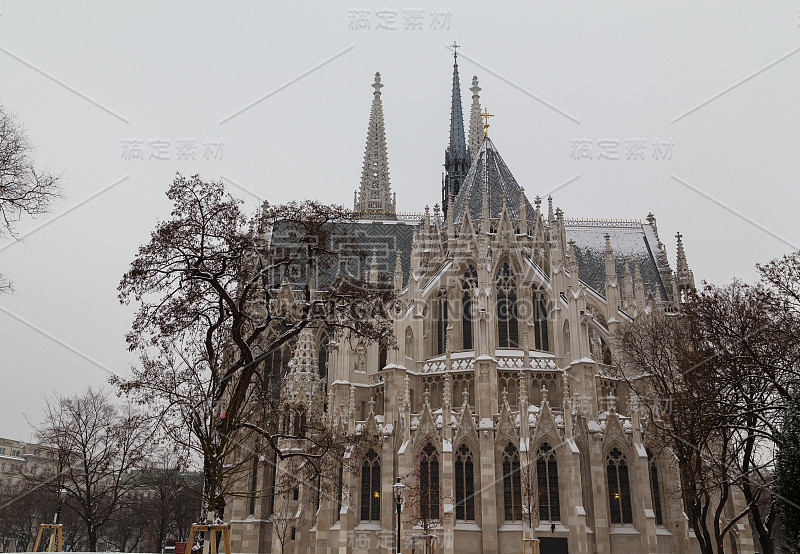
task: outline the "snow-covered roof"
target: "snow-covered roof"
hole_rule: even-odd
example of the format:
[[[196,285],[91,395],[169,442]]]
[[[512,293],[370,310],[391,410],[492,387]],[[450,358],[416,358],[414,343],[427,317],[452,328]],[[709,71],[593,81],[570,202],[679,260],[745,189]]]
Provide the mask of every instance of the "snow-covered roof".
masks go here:
[[[660,276],[654,255],[658,248],[657,244],[651,245],[644,228],[651,228],[646,224],[625,224],[605,226],[567,222],[565,227],[567,239],[575,241],[575,251],[579,266],[579,278],[585,283],[601,293],[605,290],[605,235],[608,234],[614,255],[617,275],[621,278],[624,273],[626,263],[632,264],[629,269],[633,272],[633,262],[638,261],[646,292],[653,291],[656,300],[667,301],[668,297]]]
[[[453,222],[458,223],[463,219],[465,212],[469,210],[473,221],[479,218],[481,214],[484,185],[488,191],[489,218],[498,218],[502,211],[502,197],[505,193],[509,213],[513,219],[519,218],[520,210],[520,187],[503,160],[492,141],[486,137],[453,203]],[[529,218],[533,216],[534,210],[529,201],[525,197],[526,209]]]

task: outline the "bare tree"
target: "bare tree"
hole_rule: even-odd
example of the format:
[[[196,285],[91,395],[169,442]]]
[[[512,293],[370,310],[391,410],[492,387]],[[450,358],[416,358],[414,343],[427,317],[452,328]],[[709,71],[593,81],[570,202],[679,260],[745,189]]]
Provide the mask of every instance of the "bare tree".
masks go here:
[[[34,147],[26,135],[20,122],[2,106],[0,106],[0,237],[7,233],[14,236],[14,227],[23,215],[35,216],[46,212],[59,194],[58,186],[60,177],[49,172],[38,170],[34,161]],[[11,283],[0,278],[0,292],[7,291],[11,288]]]
[[[56,497],[51,493],[42,489],[28,490],[21,482],[13,483],[7,482],[0,487],[0,550],[7,552],[25,551],[32,546],[32,541],[38,530],[38,525],[52,517],[56,508]]]
[[[149,529],[147,534],[148,548],[158,551],[163,547],[167,538],[172,537],[179,541],[185,538],[191,523],[195,521],[200,510],[202,491],[202,477],[199,473],[190,471],[183,457],[171,450],[162,449],[150,468],[139,474],[137,489],[140,500],[137,509],[146,515]]]
[[[269,378],[278,385],[255,391],[271,356],[309,327],[323,327],[342,340],[354,337],[389,344],[392,331],[386,308],[392,305],[394,290],[387,284],[339,274],[320,293],[317,279],[327,271],[335,270],[340,257],[334,241],[334,223],[350,221],[355,217],[343,208],[310,201],[274,207],[266,203],[248,224],[238,201],[226,193],[222,183],[202,181],[197,175],[188,179],[178,175],[166,195],[175,203],[171,219],[157,225],[148,244],[142,246],[119,287],[122,302],[133,300],[141,304],[127,339],[130,349],[141,352],[142,368],[133,370],[133,378],[113,381],[140,401],[157,407],[173,439],[196,451],[203,459],[204,506],[218,518],[224,518],[225,496],[246,457],[242,448],[258,437],[282,459],[301,456],[307,463],[302,467],[313,472],[321,459],[342,454],[347,444],[341,435],[287,431],[275,425],[283,405],[280,394],[281,374]],[[281,440],[301,441],[304,448],[283,449]],[[348,255],[362,258],[366,267],[366,253],[348,251]],[[257,412],[255,394],[268,413]]]
[[[117,409],[106,392],[91,389],[72,397],[56,397],[46,403],[44,422],[35,430],[38,442],[55,454],[57,471],[55,480],[43,471],[27,477],[31,486],[39,486],[56,494],[63,488],[66,492],[64,510],[73,512],[85,529],[89,551],[95,551],[101,529],[115,518],[124,505],[124,500],[132,493],[137,481],[131,478],[130,471],[144,467],[149,457],[153,436],[151,424],[129,404]]]
[[[439,439],[432,434],[427,433],[419,439],[419,444],[423,445],[419,452],[415,455],[411,472],[401,478],[405,485],[402,510],[405,522],[413,527],[419,526],[424,536],[424,549],[426,553],[431,551],[433,539],[433,530],[440,529],[445,501],[453,501],[447,495],[442,496],[440,483],[441,467],[440,453],[435,446]],[[436,541],[443,540],[439,536]]]
[[[648,412],[648,431],[654,440],[669,448],[677,460],[683,503],[691,527],[695,532],[702,553],[711,554],[724,552],[724,540],[739,520],[747,515],[748,509],[735,513],[730,512],[731,495],[738,480],[735,431],[730,424],[733,415],[721,400],[731,393],[730,382],[718,379],[713,366],[707,363],[715,354],[689,316],[654,313],[622,326],[618,336],[621,371],[639,402]],[[672,410],[662,410],[666,398],[672,403]]]
[[[300,497],[300,488],[305,482],[304,478],[299,480],[296,472],[298,461],[294,460],[289,465],[286,471],[282,471],[278,483],[278,492],[275,497],[273,512],[271,516],[273,532],[278,540],[282,554],[290,542],[295,540],[298,534],[311,524],[308,511],[301,508]]]

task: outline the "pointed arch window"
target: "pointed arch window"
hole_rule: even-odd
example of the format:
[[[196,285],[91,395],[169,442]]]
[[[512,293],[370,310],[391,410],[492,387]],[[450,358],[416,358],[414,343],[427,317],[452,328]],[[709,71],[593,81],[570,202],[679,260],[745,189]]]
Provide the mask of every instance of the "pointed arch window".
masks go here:
[[[498,346],[501,348],[515,348],[519,346],[518,333],[517,308],[517,297],[515,277],[513,271],[506,261],[498,270],[496,283],[497,289]]]
[[[428,521],[439,519],[439,492],[440,488],[439,479],[439,465],[438,452],[432,443],[428,442],[423,449],[420,459],[420,511],[421,519]]]
[[[539,515],[540,519],[553,522],[560,521],[560,508],[558,474],[557,462],[555,452],[550,444],[545,442],[541,444],[538,450],[536,466],[537,476]]]
[[[255,513],[256,502],[258,483],[258,469],[259,459],[258,450],[255,450],[253,458],[252,467],[250,492],[249,507],[249,514],[252,515]]]
[[[534,349],[541,351],[550,351],[549,336],[549,327],[546,290],[540,286],[535,286],[533,290],[533,304],[534,326]]]
[[[267,509],[267,515],[272,515],[274,512],[275,495],[276,483],[277,459],[277,453],[272,449],[267,465],[269,473],[268,489],[267,500],[268,504]]]
[[[612,448],[607,457],[607,480],[610,508],[610,518],[612,524],[633,524],[630,487],[628,467],[625,455],[617,448]]]
[[[447,292],[445,288],[439,291],[437,298],[436,320],[437,332],[437,354],[442,354],[445,352],[448,321],[448,311]]]
[[[474,486],[474,470],[473,457],[470,450],[466,445],[462,444],[457,450],[455,462],[455,469],[456,517],[457,520],[474,520],[475,507],[474,502],[475,491]]]
[[[319,376],[322,380],[326,380],[328,372],[328,352],[329,338],[325,333],[320,341],[320,345],[318,353],[318,370]]]
[[[307,423],[305,406],[301,405],[295,409],[293,429],[293,433],[297,436],[302,437],[305,435],[306,431]]]
[[[288,372],[293,350],[297,339],[290,339],[267,356],[263,364],[263,383],[265,391],[270,391],[275,396],[279,395],[281,382]]]
[[[469,265],[462,278],[462,342],[464,350],[474,350],[474,340],[473,327],[474,315],[473,311],[474,305],[473,292],[477,287],[477,273],[474,265]]]
[[[386,346],[380,344],[379,348],[378,363],[378,371],[383,371],[387,364],[388,352]]]
[[[374,449],[370,449],[367,453],[363,461],[361,471],[361,521],[380,521],[380,476],[381,472],[380,459]]]
[[[336,517],[336,521],[339,521],[341,512],[343,497],[343,478],[344,474],[343,469],[343,464],[339,464],[339,471],[337,485],[337,500]]]
[[[521,521],[522,517],[522,501],[521,488],[520,461],[519,452],[513,444],[509,442],[503,451],[502,456],[503,483],[504,505],[504,519],[508,521]]]
[[[651,450],[648,449],[647,452],[649,472],[649,477],[652,500],[655,517],[655,521],[657,525],[663,525],[663,518],[660,486],[657,466],[657,462]]]

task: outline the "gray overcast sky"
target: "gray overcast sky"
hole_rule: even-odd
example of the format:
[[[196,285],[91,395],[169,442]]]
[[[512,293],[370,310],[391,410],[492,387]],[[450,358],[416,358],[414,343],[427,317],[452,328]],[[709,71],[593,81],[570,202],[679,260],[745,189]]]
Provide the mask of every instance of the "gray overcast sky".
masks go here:
[[[134,310],[119,305],[115,286],[157,220],[168,216],[170,207],[164,193],[176,171],[225,180],[253,208],[259,201],[242,188],[275,202],[307,197],[350,205],[359,180],[375,70],[381,71],[391,178],[400,210],[420,210],[439,201],[443,153],[448,137],[452,58],[444,46],[456,40],[463,46],[460,63],[463,103],[468,111],[470,76],[479,75],[482,104],[495,114],[490,134],[512,172],[531,198],[580,175],[553,196],[569,217],[643,218],[652,210],[674,265],[675,231],[682,231],[695,279],[723,283],[735,276],[754,280],[754,264],[790,252],[800,241],[797,222],[800,97],[800,6],[797,1],[642,1],[509,3],[416,1],[295,3],[219,2],[0,2],[0,102],[18,114],[38,147],[39,162],[65,174],[65,199],[51,215],[18,225],[21,236],[91,196],[95,197],[15,244],[0,243],[0,269],[16,283],[16,294],[0,298],[3,392],[0,407],[0,436],[30,439],[28,420],[39,422],[44,396],[104,384],[109,376],[99,365],[123,373],[136,361],[123,342]],[[645,160],[625,160],[627,139],[647,140]],[[619,140],[619,160],[598,159],[599,140]],[[571,142],[582,138],[591,141],[593,159],[572,159]],[[196,140],[196,159],[178,159],[178,140]],[[653,159],[653,141],[672,142],[671,159]],[[144,160],[126,158],[126,144],[141,140]],[[223,149],[206,152],[205,142],[224,143]],[[169,142],[161,153],[157,141]]]

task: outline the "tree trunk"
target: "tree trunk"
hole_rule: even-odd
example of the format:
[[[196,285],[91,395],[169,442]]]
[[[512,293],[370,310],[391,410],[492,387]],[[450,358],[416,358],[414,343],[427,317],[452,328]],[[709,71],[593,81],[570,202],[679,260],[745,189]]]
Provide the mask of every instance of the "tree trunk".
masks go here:
[[[87,527],[87,531],[88,549],[89,552],[97,552],[97,533],[93,525]]]

